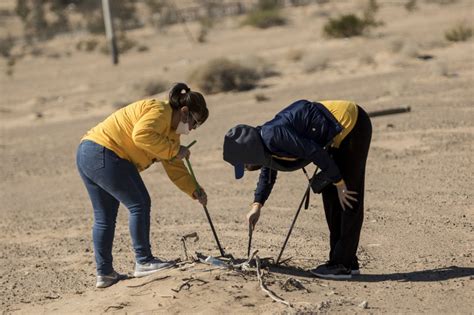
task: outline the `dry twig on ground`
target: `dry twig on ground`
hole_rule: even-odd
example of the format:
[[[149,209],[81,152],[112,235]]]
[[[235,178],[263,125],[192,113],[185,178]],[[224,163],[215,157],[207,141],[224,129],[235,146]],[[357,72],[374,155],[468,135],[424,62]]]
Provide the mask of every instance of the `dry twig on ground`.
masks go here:
[[[171,276],[163,276],[161,277],[155,278],[140,284],[136,285],[132,285],[126,286],[129,288],[136,288],[141,287],[153,282],[163,280],[168,278]]]
[[[183,283],[176,289],[170,289],[173,291],[177,293],[179,293],[182,289],[186,287],[187,290],[189,290],[191,286],[191,282],[200,282],[202,286],[203,285],[208,283],[209,282],[198,278],[190,277],[192,278],[186,278],[182,279],[183,281]]]
[[[182,236],[181,238],[182,246],[183,244],[183,249],[185,257],[186,260],[190,260],[190,259],[188,256],[186,242],[187,239],[192,238],[194,239],[194,242],[196,242],[199,240],[199,236],[198,236],[197,232],[193,232]],[[191,259],[192,260],[194,261],[196,259]]]
[[[263,274],[260,268],[260,259],[257,255],[255,258],[256,259],[257,271],[257,275],[260,285],[261,289],[271,298],[275,301],[286,305],[291,308],[293,306],[288,302],[282,299],[275,295],[272,291],[268,289],[263,281]]]

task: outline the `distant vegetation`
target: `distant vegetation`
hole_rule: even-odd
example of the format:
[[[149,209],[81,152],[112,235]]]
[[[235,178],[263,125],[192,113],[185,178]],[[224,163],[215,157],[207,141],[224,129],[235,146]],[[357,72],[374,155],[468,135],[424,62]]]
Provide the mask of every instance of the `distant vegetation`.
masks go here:
[[[195,69],[189,76],[189,81],[197,85],[203,92],[211,94],[214,93],[230,91],[241,91],[253,89],[256,85],[261,76],[258,71],[250,67],[242,65],[241,63],[224,58],[217,58],[219,59],[214,59]]]
[[[337,38],[344,38],[363,35],[370,27],[375,27],[380,25],[383,23],[381,21],[377,21],[375,17],[377,11],[379,7],[376,0],[369,0],[361,18],[354,14],[349,14],[343,15],[337,18],[330,18],[328,22],[325,25],[323,29],[324,34],[328,37]]]
[[[450,29],[445,32],[445,37],[448,41],[457,42],[461,41],[465,41],[472,37],[473,32],[472,28],[466,25],[466,23],[459,23],[459,24],[451,29]]]
[[[263,29],[275,26],[285,25],[288,21],[281,14],[280,10],[282,5],[281,6],[281,1],[275,0],[259,0],[255,10],[248,13],[245,19],[242,24],[244,25],[248,25]]]
[[[14,41],[13,37],[9,34],[5,37],[0,38],[0,56],[6,59],[7,63],[6,74],[9,76],[13,76],[14,66],[16,62],[15,57],[12,53],[12,49],[14,48]]]
[[[347,15],[343,15],[337,18],[331,19],[328,22],[324,27],[324,33],[329,37],[337,38],[341,38],[357,36],[361,35],[367,27],[367,25],[364,20],[360,18],[353,14],[349,14]]]
[[[70,31],[72,29],[85,29],[89,32],[95,34],[104,32],[104,26],[101,8],[101,1],[93,0],[16,0],[16,6],[15,11],[23,23],[24,34],[26,39],[31,40],[43,40],[51,38],[58,34]],[[139,25],[139,21],[136,14],[135,0],[121,0],[119,1],[110,1],[111,9],[114,14],[114,21],[117,31],[121,32]]]
[[[140,94],[140,96],[152,96],[154,95],[168,90],[170,83],[163,80],[157,79],[152,79],[148,80],[145,80],[135,84],[135,88]]]

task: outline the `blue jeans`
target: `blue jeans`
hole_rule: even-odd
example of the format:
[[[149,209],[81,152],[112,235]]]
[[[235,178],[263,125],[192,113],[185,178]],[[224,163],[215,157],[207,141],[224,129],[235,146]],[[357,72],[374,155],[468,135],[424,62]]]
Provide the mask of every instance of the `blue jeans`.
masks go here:
[[[76,160],[78,169],[90,197],[94,211],[93,240],[96,265],[98,275],[108,275],[114,270],[112,264],[112,250],[117,214],[120,202],[129,209],[129,228],[137,262],[144,263],[152,258],[149,236],[150,232],[150,214],[151,202],[149,194],[137,169],[132,163],[119,157],[112,151],[91,141],[85,140],[79,145]]]

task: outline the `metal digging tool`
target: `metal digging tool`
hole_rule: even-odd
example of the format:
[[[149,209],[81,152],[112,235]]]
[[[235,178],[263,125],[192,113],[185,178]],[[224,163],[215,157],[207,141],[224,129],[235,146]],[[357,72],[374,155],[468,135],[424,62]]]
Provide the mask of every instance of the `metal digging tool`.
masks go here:
[[[313,175],[313,176],[309,182],[306,190],[300,203],[297,211],[291,225],[283,245],[278,257],[276,261],[276,265],[278,265],[288,241],[293,229],[299,214],[304,203],[310,193],[311,185],[316,174],[318,170],[318,168],[317,167]]]
[[[204,210],[214,236],[216,242],[220,252],[221,256],[225,257],[225,253],[220,243],[216,232],[210,216],[207,207],[203,205]],[[202,192],[201,188],[198,183],[189,160],[188,158],[185,158],[186,163],[191,175],[197,190],[200,195]],[[191,143],[194,144],[195,142]]]
[[[247,257],[250,258],[250,253],[251,249],[252,239],[253,229],[251,224],[249,224],[249,233],[248,248]]]

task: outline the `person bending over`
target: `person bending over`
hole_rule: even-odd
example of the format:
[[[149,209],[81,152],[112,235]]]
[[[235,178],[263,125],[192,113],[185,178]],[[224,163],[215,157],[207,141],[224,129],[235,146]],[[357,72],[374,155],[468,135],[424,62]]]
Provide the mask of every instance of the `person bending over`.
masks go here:
[[[354,274],[359,274],[359,264],[356,254],[363,221],[365,171],[372,131],[371,122],[366,112],[354,102],[333,100],[314,102],[306,100],[298,100],[282,110],[271,120],[260,126],[237,125],[228,131],[224,140],[224,159],[234,166],[236,179],[244,176],[244,170],[251,171],[261,169],[251,209],[247,216],[250,228],[254,228],[260,216],[261,210],[269,196],[276,181],[278,171],[294,171],[312,162],[321,169],[316,182],[329,184],[321,187],[326,219],[330,234],[330,244],[329,261],[309,271],[313,274],[321,278],[348,279]]]
[[[88,192],[92,204],[94,216],[93,231],[93,241],[97,275],[96,287],[105,288],[117,282],[121,277],[113,268],[112,248],[118,209],[121,202],[129,211],[129,228],[136,260],[134,276],[141,277],[173,266],[174,262],[161,260],[153,256],[150,243],[150,218],[151,200],[146,187],[139,173],[155,162],[161,162],[168,176],[176,186],[191,197],[206,206],[207,200],[205,192],[199,193],[182,160],[190,157],[190,151],[180,144],[180,135],[187,134],[204,123],[209,115],[204,97],[198,92],[192,91],[185,83],[178,83],[171,89],[168,100],[160,100],[150,99],[137,101],[117,111],[86,133],[79,145],[76,158],[78,170]]]

